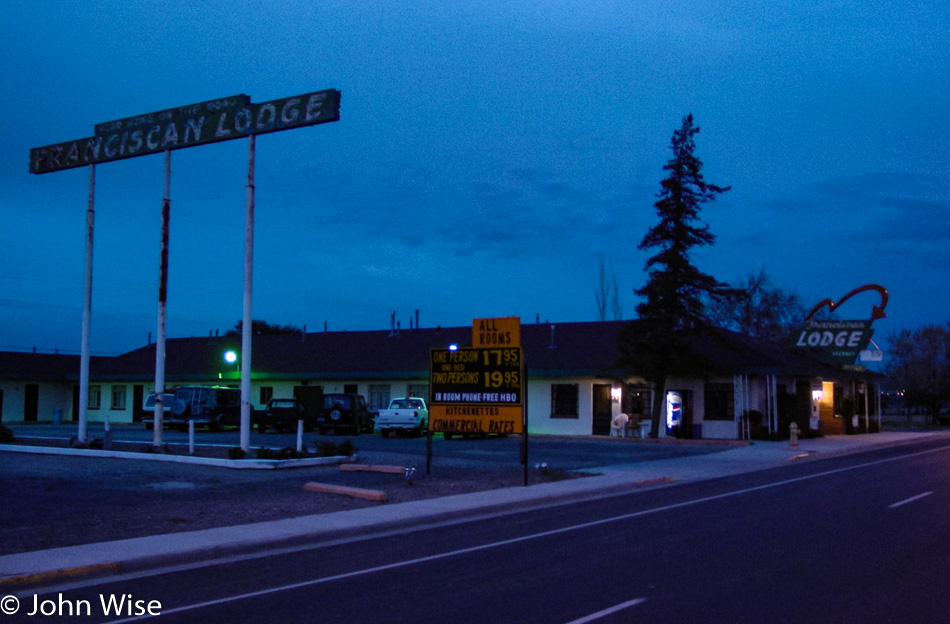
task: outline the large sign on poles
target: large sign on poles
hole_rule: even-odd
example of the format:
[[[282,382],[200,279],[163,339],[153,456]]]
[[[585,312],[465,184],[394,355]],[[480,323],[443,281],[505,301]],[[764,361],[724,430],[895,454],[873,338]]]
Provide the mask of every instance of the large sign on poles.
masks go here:
[[[95,125],[94,136],[30,150],[30,173],[39,174],[239,138],[340,120],[340,91],[329,89],[257,104],[252,103],[247,95],[237,95]]]
[[[89,378],[89,327],[91,314],[92,252],[94,213],[95,164],[161,152],[165,153],[165,191],[162,203],[162,247],[160,265],[158,331],[156,345],[156,420],[154,428],[154,446],[161,447],[164,377],[165,314],[170,196],[171,151],[204,144],[247,137],[249,146],[248,171],[245,199],[245,244],[241,392],[241,449],[249,451],[250,419],[251,338],[254,207],[256,135],[340,120],[340,91],[328,89],[253,105],[248,96],[242,94],[97,124],[92,137],[30,149],[29,173],[40,174],[85,166],[90,169],[88,203],[86,215],[86,259],[80,375],[79,442],[85,441]]]

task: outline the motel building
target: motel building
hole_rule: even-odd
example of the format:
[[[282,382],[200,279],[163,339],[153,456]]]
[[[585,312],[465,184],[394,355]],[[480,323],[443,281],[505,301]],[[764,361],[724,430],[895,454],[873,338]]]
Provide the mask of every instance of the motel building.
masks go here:
[[[715,330],[716,340],[697,341],[693,346],[714,364],[702,378],[668,378],[666,397],[656,397],[651,383],[617,365],[617,340],[621,329],[631,321],[522,324],[521,337],[523,360],[527,368],[526,407],[531,435],[592,436],[620,435],[621,430],[612,426],[620,413],[629,415],[623,435],[634,438],[647,433],[653,401],[663,401],[660,437],[727,440],[788,438],[790,423],[795,422],[804,436],[810,430],[830,434],[879,430],[879,373],[826,364],[814,357],[723,330]],[[406,330],[300,333],[253,337],[251,395],[254,409],[263,409],[270,398],[289,398],[300,392],[355,392],[365,396],[372,410],[386,408],[390,399],[410,394],[429,397],[430,349],[471,346],[472,327],[418,328]],[[78,421],[80,358],[74,355],[0,351],[0,423]],[[156,351],[154,343],[115,357],[91,357],[88,422],[139,423],[146,417],[143,401],[154,389]],[[165,375],[167,393],[178,385],[211,385],[240,387],[240,359],[229,363],[224,356],[229,351],[240,353],[240,335],[167,339]]]

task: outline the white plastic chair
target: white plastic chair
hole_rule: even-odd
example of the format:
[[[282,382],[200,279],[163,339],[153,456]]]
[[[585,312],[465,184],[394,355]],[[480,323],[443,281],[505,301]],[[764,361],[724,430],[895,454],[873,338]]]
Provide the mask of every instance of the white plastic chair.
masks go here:
[[[615,416],[611,423],[610,437],[619,437],[623,438],[626,437],[626,426],[629,418],[624,412]]]

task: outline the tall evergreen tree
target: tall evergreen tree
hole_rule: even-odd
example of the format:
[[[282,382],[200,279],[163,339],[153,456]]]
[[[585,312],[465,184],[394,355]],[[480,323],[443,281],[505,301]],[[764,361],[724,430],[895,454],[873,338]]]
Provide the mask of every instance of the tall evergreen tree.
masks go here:
[[[713,244],[715,237],[706,225],[698,221],[701,205],[711,201],[730,188],[707,183],[702,176],[702,163],[695,153],[695,135],[700,131],[689,114],[683,119],[682,126],[674,132],[671,143],[673,155],[664,167],[669,175],[662,181],[655,207],[660,221],[647,232],[639,246],[641,250],[658,249],[657,253],[647,260],[648,282],[635,292],[644,299],[637,307],[639,321],[622,331],[618,347],[624,364],[654,384],[656,396],[653,402],[651,437],[658,437],[667,376],[695,373],[705,368],[705,362],[690,351],[689,337],[702,332],[706,321],[704,298],[708,296],[723,296],[733,291],[729,286],[702,272],[691,263],[690,252],[694,247]]]

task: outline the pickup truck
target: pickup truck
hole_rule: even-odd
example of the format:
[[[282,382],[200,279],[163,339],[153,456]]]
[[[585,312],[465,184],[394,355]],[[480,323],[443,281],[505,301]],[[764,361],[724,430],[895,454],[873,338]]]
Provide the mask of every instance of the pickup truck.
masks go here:
[[[388,409],[380,410],[376,420],[376,428],[384,438],[389,437],[390,431],[399,433],[410,432],[415,435],[420,436],[428,431],[429,411],[424,399],[415,397],[391,399]]]
[[[372,433],[377,412],[368,410],[365,398],[360,394],[340,393],[323,394],[322,412],[317,418],[317,426],[320,434],[324,435],[329,429],[333,429],[335,434],[340,434],[342,430],[349,430],[354,436],[364,432]]]

